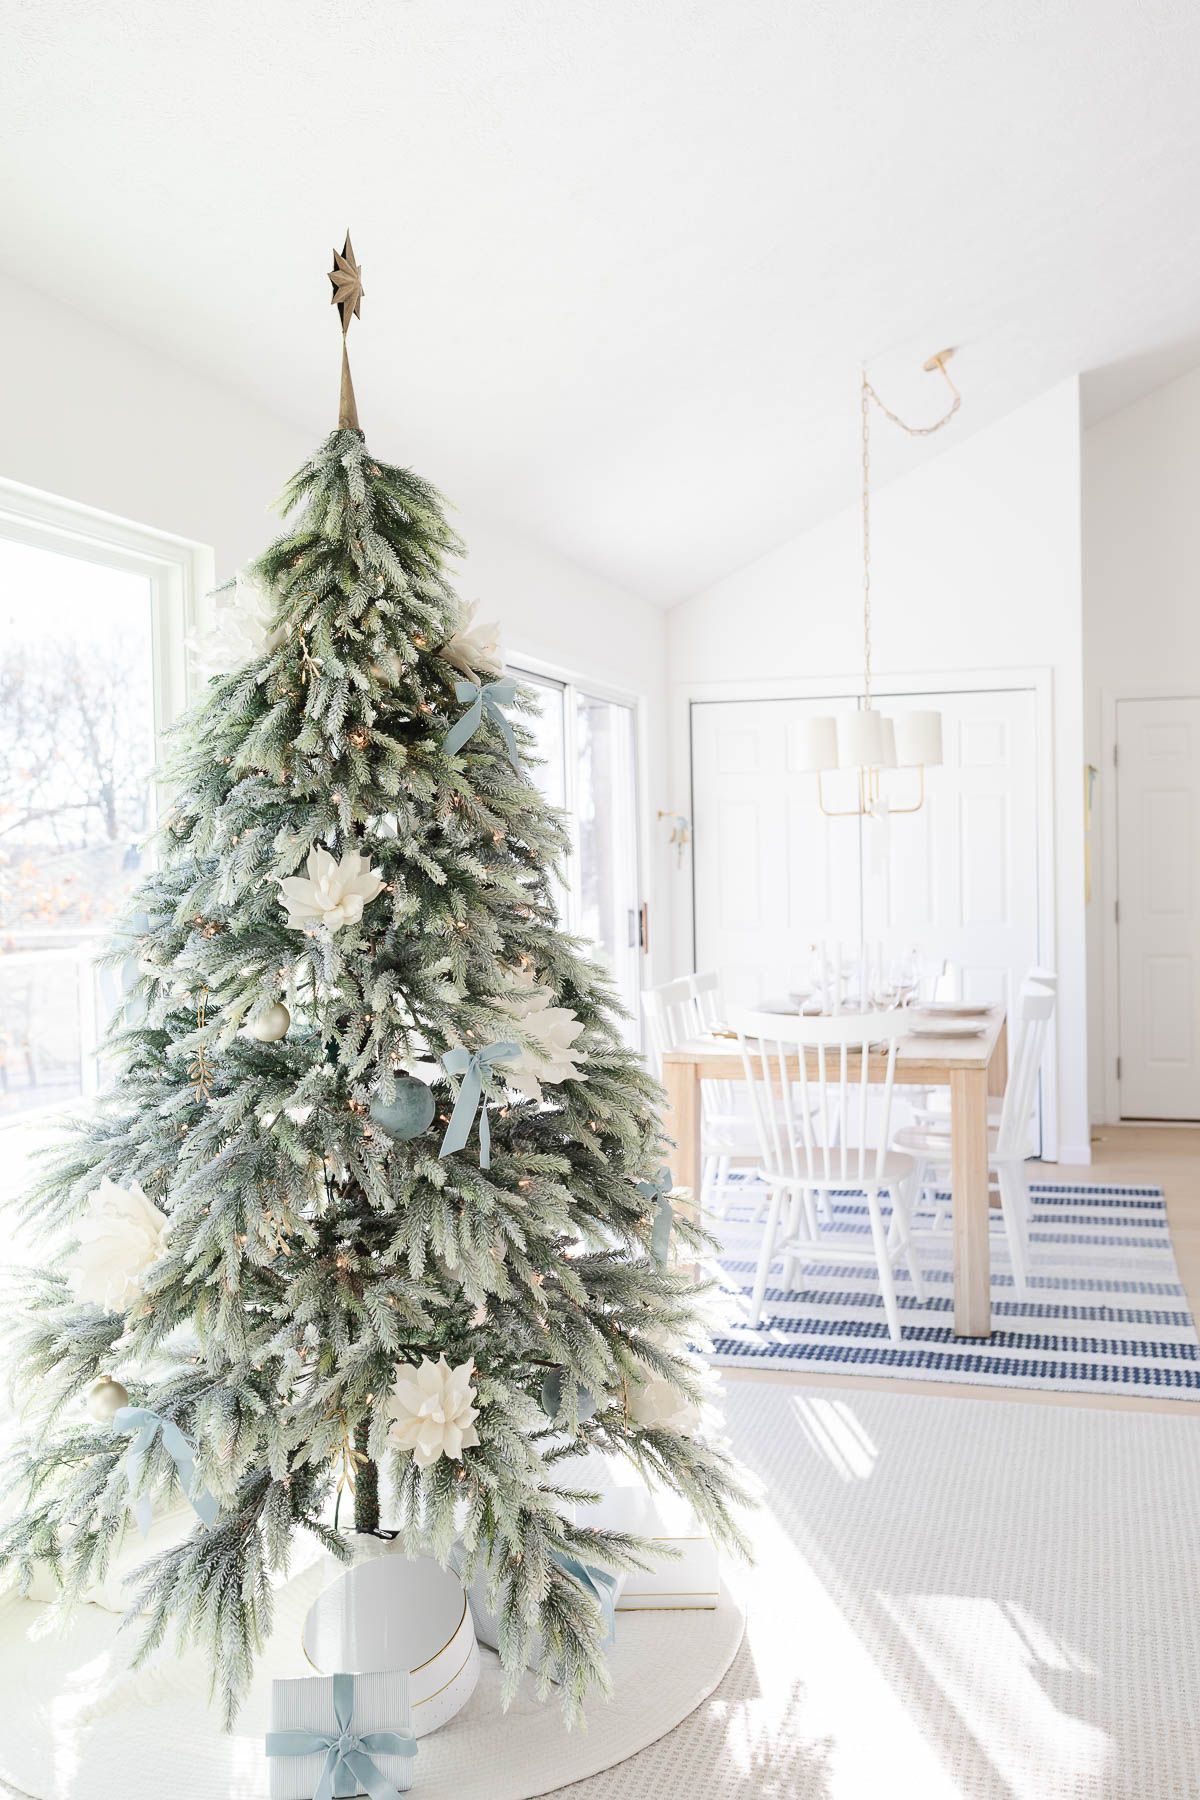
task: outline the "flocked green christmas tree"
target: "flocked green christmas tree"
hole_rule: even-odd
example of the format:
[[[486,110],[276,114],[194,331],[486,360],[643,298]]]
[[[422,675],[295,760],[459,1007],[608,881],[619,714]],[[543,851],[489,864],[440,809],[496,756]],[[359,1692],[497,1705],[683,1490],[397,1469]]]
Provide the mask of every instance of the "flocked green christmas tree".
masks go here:
[[[288,531],[241,577],[223,613],[236,658],[178,727],[155,871],[141,886],[117,951],[131,979],[108,1049],[118,1077],[31,1198],[30,1215],[66,1248],[25,1282],[17,1372],[30,1426],[11,1471],[17,1509],[0,1538],[0,1559],[25,1578],[49,1564],[69,1601],[101,1576],[139,1511],[187,1492],[198,1515],[189,1536],[142,1567],[130,1591],[146,1655],[171,1630],[204,1643],[230,1712],[270,1623],[272,1583],[300,1530],[343,1553],[352,1500],[358,1530],[397,1529],[407,1548],[445,1560],[459,1537],[469,1573],[486,1562],[501,1601],[505,1668],[514,1682],[537,1635],[569,1711],[605,1673],[601,1624],[594,1600],[564,1563],[631,1566],[636,1541],[577,1529],[562,1501],[575,1456],[592,1446],[621,1452],[692,1501],[719,1539],[731,1540],[732,1466],[696,1433],[695,1286],[686,1266],[666,1254],[672,1215],[651,1185],[663,1160],[655,1087],[624,1042],[608,977],[555,923],[548,881],[566,837],[523,765],[531,743],[487,628],[472,627],[445,574],[459,548],[436,491],[367,452],[343,361],[343,421],[285,493]],[[345,329],[359,299],[349,243],[334,280]],[[701,1241],[685,1219],[674,1220],[675,1250]]]

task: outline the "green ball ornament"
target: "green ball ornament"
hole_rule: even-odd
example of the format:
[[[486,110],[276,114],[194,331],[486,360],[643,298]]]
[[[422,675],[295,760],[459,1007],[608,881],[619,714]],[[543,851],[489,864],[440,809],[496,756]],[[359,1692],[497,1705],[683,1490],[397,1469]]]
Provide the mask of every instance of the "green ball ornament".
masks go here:
[[[371,1103],[370,1118],[385,1134],[397,1141],[405,1141],[421,1135],[432,1123],[437,1109],[432,1089],[419,1079],[407,1078],[397,1081],[394,1101],[387,1103],[377,1099]]]
[[[556,1419],[563,1407],[563,1396],[564,1372],[560,1367],[548,1371],[542,1381],[539,1398],[542,1409],[551,1420]],[[592,1418],[599,1408],[599,1402],[589,1389],[581,1385],[577,1391],[577,1417],[581,1424]]]

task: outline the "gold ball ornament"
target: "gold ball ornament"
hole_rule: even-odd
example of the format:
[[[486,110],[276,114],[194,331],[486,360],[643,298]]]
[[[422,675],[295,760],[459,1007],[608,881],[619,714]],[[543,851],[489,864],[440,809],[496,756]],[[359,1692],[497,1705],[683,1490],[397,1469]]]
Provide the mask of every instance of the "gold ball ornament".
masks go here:
[[[87,1397],[87,1410],[91,1418],[99,1423],[109,1423],[120,1409],[128,1405],[129,1395],[123,1384],[109,1376],[101,1376],[92,1384]]]
[[[281,1003],[276,1003],[257,1019],[246,1027],[248,1035],[261,1042],[272,1042],[280,1040],[287,1035],[291,1022],[291,1016],[287,1007]]]

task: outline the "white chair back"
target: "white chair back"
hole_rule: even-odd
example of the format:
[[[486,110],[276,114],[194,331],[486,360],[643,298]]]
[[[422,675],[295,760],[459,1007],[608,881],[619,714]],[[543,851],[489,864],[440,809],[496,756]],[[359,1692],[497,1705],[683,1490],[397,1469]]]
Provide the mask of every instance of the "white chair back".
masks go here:
[[[817,1017],[789,1016],[735,1009],[729,1021],[737,1034],[766,1179],[776,1176],[799,1186],[827,1187],[881,1181],[888,1151],[897,1044],[907,1033],[910,1022],[904,1010]],[[870,1050],[883,1051],[883,1068],[871,1074]],[[815,1076],[808,1070],[808,1052],[815,1052]]]
[[[694,1004],[698,1023],[701,1029],[706,1031],[721,1021],[721,982],[719,974],[715,971],[693,973],[685,978]]]
[[[1055,1010],[1056,994],[1054,989],[1040,985],[1031,978],[1022,987],[1020,1003],[1020,1032],[1006,1083],[997,1135],[996,1153],[1003,1156],[1024,1155],[1035,1098],[1037,1080],[1050,1021]]]
[[[651,1060],[655,1074],[661,1077],[663,1054],[697,1035],[696,1013],[687,976],[644,991],[641,1000]]]

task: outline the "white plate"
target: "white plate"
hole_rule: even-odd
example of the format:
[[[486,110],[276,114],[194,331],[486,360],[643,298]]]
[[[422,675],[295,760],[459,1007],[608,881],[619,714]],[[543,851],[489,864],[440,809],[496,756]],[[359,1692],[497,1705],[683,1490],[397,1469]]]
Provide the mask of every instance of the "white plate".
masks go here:
[[[975,1037],[984,1035],[987,1028],[985,1024],[962,1018],[922,1018],[918,1016],[912,1019],[911,1035],[941,1038]]]
[[[949,1018],[981,1018],[989,1015],[993,1009],[991,1004],[985,1004],[954,1001],[935,1001],[916,1005],[910,1009],[918,1016]]]

